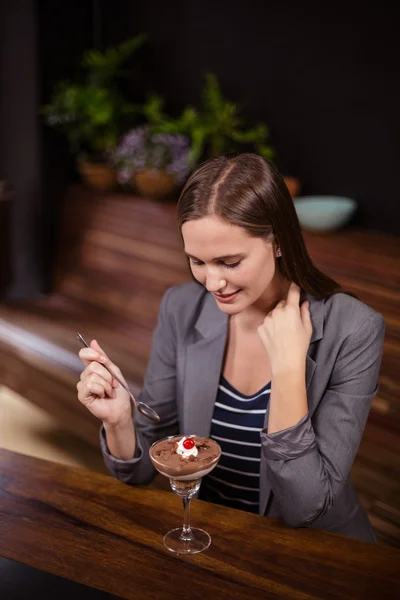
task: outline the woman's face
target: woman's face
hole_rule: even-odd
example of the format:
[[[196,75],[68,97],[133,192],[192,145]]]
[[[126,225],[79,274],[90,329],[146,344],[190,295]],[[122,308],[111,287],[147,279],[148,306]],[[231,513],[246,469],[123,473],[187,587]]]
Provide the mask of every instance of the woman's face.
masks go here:
[[[281,275],[276,268],[276,248],[272,243],[260,238],[252,237],[241,227],[230,224],[226,221],[216,216],[207,216],[200,219],[186,222],[182,227],[185,252],[188,255],[193,276],[213,294],[221,311],[231,315],[240,313],[254,304],[263,297],[276,279],[281,279]]]

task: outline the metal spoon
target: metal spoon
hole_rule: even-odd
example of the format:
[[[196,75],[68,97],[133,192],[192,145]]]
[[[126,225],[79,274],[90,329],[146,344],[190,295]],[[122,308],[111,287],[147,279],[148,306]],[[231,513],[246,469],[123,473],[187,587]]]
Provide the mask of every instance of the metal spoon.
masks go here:
[[[150,407],[146,404],[142,402],[138,402],[133,395],[126,384],[113,372],[110,368],[103,364],[105,368],[120,384],[129,394],[134,406],[141,414],[157,423],[160,422],[160,418],[158,414]],[[80,341],[85,347],[90,348],[90,347],[79,332],[77,332],[77,337]]]

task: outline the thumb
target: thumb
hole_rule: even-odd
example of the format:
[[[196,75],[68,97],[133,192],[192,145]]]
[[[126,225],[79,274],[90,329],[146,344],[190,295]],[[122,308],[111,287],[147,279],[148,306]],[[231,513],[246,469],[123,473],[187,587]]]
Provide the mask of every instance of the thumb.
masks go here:
[[[90,343],[90,347],[101,354],[103,356],[109,361],[109,360],[106,353],[105,352],[98,343],[97,340],[93,339]]]
[[[121,374],[119,367],[114,364],[110,359],[106,353],[101,347],[98,343],[97,340],[93,339],[90,343],[90,348],[100,353],[101,356],[105,358],[106,359],[101,361],[105,366],[111,368],[119,374]]]
[[[103,353],[103,349],[102,349],[97,341],[98,340],[92,339],[90,343],[90,347],[97,351],[99,351]]]
[[[303,323],[309,325],[311,325],[311,318],[309,308],[309,300],[308,302],[307,300],[302,303],[300,308],[301,318]]]

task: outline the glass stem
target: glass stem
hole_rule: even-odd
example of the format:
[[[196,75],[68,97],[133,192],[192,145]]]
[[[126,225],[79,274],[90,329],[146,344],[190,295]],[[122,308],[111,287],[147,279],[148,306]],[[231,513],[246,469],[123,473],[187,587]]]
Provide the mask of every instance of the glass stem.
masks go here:
[[[190,523],[190,502],[191,498],[188,496],[182,496],[183,507],[184,513],[184,519],[181,537],[182,540],[187,541],[193,539],[193,534],[191,530]]]

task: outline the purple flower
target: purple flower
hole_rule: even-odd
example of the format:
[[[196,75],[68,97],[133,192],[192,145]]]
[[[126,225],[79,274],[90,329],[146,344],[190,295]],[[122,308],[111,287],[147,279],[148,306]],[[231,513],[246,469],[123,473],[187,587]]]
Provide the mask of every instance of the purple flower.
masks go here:
[[[117,169],[119,182],[124,183],[128,181],[136,171],[143,169],[156,169],[164,170],[175,177],[178,184],[182,183],[187,177],[190,171],[189,159],[190,143],[188,138],[180,134],[152,134],[149,126],[140,126],[128,132],[122,139],[119,145],[113,152],[111,160]]]

